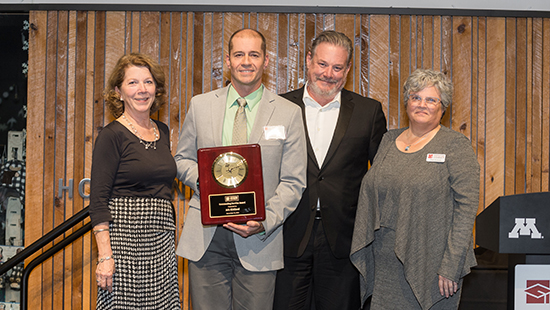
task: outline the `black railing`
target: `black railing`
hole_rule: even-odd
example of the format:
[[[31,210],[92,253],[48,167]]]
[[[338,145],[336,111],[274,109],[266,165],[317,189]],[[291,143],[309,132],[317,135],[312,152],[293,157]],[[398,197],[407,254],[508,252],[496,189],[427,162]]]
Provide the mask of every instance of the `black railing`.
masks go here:
[[[48,233],[11,258],[0,266],[0,275],[2,275],[44,247],[52,242],[58,237],[67,231],[80,223],[89,216],[88,206]],[[91,230],[91,223],[89,222],[71,234],[31,261],[24,269],[21,281],[20,302],[20,310],[27,310],[28,297],[28,279],[32,270],[74,241]]]

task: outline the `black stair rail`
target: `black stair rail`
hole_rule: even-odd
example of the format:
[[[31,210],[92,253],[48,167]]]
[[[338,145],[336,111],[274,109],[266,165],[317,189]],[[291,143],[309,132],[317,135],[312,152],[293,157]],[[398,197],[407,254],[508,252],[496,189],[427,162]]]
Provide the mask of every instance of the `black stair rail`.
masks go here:
[[[4,274],[11,269],[53,241],[68,230],[79,224],[89,216],[88,206],[76,214],[51,231],[33,243],[1,265],[0,266],[0,275]],[[90,222],[85,225],[74,232],[31,261],[24,269],[21,281],[20,302],[20,310],[27,310],[28,280],[31,271],[50,257],[77,239],[91,230],[91,224]]]
[[[33,260],[24,268],[22,277],[21,281],[20,304],[21,310],[28,310],[28,280],[31,272],[35,268],[41,264],[46,260],[73,242],[77,239],[91,230],[91,221],[85,225],[43,253]]]

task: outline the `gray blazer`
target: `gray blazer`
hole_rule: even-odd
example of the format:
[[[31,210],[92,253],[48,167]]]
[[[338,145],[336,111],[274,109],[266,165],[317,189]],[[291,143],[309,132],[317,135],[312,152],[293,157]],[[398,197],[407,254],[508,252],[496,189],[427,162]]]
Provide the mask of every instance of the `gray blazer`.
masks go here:
[[[265,88],[249,138],[249,143],[257,143],[261,145],[266,211],[266,219],[263,223],[266,233],[262,235],[258,234],[245,238],[234,233],[235,246],[243,267],[251,271],[265,271],[283,269],[283,238],[282,225],[284,221],[296,208],[306,184],[306,175],[307,157],[305,136],[300,107],[269,91]],[[176,253],[192,261],[200,260],[211,242],[217,226],[205,226],[201,223],[199,191],[196,184],[198,177],[197,150],[201,148],[222,146],[222,128],[228,87],[193,97],[182,128],[175,158],[178,170],[177,177],[186,185],[195,191],[190,203]],[[264,134],[264,126],[284,126],[286,139],[266,140]]]

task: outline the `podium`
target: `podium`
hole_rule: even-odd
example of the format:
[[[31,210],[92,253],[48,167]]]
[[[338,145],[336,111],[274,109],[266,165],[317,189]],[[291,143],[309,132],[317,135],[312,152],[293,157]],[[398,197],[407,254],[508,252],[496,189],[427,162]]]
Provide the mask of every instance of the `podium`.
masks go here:
[[[476,245],[503,254],[508,254],[508,309],[514,309],[514,290],[515,268],[516,264],[550,264],[550,192],[543,192],[503,196],[498,198],[476,217]]]

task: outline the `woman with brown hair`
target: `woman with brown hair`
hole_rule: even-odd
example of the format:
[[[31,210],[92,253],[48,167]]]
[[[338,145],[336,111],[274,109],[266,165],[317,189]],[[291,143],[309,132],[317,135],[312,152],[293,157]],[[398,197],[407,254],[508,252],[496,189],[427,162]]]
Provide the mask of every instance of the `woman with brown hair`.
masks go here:
[[[90,215],[98,250],[96,274],[98,289],[97,309],[181,309],[178,286],[177,263],[175,252],[175,228],[174,211],[171,201],[171,186],[176,174],[176,166],[170,150],[169,129],[164,123],[150,119],[150,115],[158,110],[165,101],[165,78],[161,66],[145,55],[133,53],[119,59],[109,79],[105,92],[106,103],[116,120],[105,126],[97,136],[93,153],[91,179]]]

